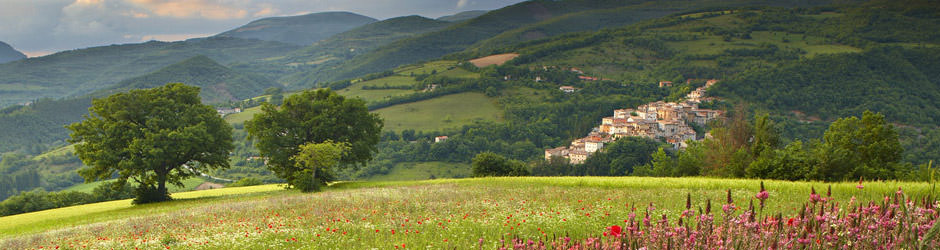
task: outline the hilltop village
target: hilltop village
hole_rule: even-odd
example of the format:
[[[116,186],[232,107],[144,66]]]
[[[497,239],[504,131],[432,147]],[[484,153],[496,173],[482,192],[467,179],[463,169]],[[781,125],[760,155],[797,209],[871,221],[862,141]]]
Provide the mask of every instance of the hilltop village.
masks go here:
[[[586,137],[575,140],[567,147],[560,147],[545,150],[545,159],[549,160],[554,157],[561,157],[568,160],[572,164],[581,164],[592,154],[603,149],[604,145],[625,137],[644,137],[664,140],[672,145],[677,149],[686,148],[686,141],[704,139],[697,137],[696,133],[689,124],[705,125],[709,121],[725,116],[722,110],[698,109],[698,104],[708,99],[705,95],[706,89],[717,83],[717,80],[708,80],[704,86],[698,88],[686,95],[686,99],[680,103],[659,101],[639,106],[634,109],[622,109],[614,110],[613,116],[603,118],[600,126],[595,128]],[[660,87],[671,86],[672,82],[664,81],[659,83]]]

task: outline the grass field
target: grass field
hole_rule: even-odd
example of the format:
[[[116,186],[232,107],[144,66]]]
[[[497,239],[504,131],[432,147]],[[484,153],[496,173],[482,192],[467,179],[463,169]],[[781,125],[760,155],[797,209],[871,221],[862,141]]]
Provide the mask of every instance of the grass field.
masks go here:
[[[381,78],[368,81],[362,82],[357,83],[351,86],[353,88],[363,86],[371,86],[375,87],[388,86],[413,86],[416,82],[413,77],[393,75],[394,76],[390,76]]]
[[[665,215],[676,220],[684,208],[686,195],[690,195],[694,207],[703,207],[707,198],[720,208],[725,202],[726,190],[730,189],[735,202],[740,208],[755,200],[760,181],[698,178],[597,177],[515,177],[511,178],[443,179],[413,182],[350,182],[334,184],[322,192],[308,194],[281,190],[276,186],[233,188],[174,194],[178,201],[133,207],[127,201],[107,202],[0,218],[1,249],[72,247],[106,248],[269,249],[405,248],[499,248],[501,239],[516,237],[537,239],[568,236],[577,239],[601,234],[610,225],[622,224],[634,207],[641,209],[654,205],[653,215]],[[796,211],[808,201],[810,188],[814,188],[825,197],[827,183],[814,182],[765,181],[769,196],[764,214],[782,213],[785,218],[799,215]],[[900,186],[906,194],[916,197],[926,195],[930,188],[926,183],[880,182],[864,184],[863,190],[856,188],[857,183],[832,183],[832,201],[846,203],[854,196],[861,202],[881,201],[882,194],[893,194]]]
[[[408,76],[412,74],[431,74],[435,72],[443,72],[451,68],[455,67],[457,61],[435,61],[417,65],[413,65],[405,66],[395,70],[396,74],[404,76]]]
[[[41,159],[55,156],[59,156],[75,152],[74,145],[69,144],[71,145],[64,146],[44,153],[33,157],[33,160],[41,160]]]
[[[461,163],[431,162],[420,162],[416,163],[407,162],[403,163],[398,163],[388,174],[382,175],[378,175],[368,178],[368,181],[402,181],[423,180],[443,178],[463,178],[471,176],[471,169],[469,164]]]
[[[477,119],[495,121],[501,120],[501,111],[493,100],[480,93],[460,93],[417,102],[397,105],[381,109],[375,110],[385,121],[385,130],[396,131],[411,129],[418,131],[429,131],[457,127],[470,123]]]
[[[265,197],[258,194],[272,191],[283,192],[280,185],[273,184],[271,185],[229,188],[176,193],[171,195],[178,200],[157,204],[152,204],[137,206],[133,206],[130,199],[89,204],[41,211],[10,216],[0,217],[0,238],[46,231],[52,229],[89,224],[112,220],[132,218],[138,216],[147,216],[152,214],[179,210],[213,203],[221,199],[229,202],[250,198]]]
[[[355,98],[357,97],[362,99],[368,103],[369,102],[377,101],[397,96],[407,95],[417,92],[413,90],[393,89],[388,89],[366,90],[362,89],[360,85],[354,85],[349,87],[336,91],[337,93],[346,97]]]
[[[254,114],[261,112],[261,106],[253,107],[252,108],[244,109],[243,112],[226,115],[223,119],[230,124],[243,123],[253,118]]]

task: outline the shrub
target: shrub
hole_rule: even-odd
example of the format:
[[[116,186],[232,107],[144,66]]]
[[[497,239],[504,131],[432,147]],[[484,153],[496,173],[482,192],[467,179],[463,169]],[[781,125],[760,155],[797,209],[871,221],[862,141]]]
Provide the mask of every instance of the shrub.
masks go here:
[[[476,155],[472,160],[472,171],[473,177],[502,176],[526,176],[531,174],[523,162],[515,160],[510,160],[502,156],[489,152],[485,152]]]

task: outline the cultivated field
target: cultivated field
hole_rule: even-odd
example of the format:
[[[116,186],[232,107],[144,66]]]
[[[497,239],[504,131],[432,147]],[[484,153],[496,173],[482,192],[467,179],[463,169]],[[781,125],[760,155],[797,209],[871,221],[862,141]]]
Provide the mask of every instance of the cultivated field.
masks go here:
[[[127,201],[109,202],[0,218],[0,249],[34,248],[136,248],[237,249],[442,248],[478,248],[491,249],[513,244],[537,247],[540,242],[574,244],[584,239],[609,242],[615,225],[618,237],[622,237],[619,230],[629,231],[630,222],[642,220],[648,212],[653,218],[653,226],[662,218],[672,222],[684,216],[687,194],[690,198],[692,210],[706,206],[706,199],[711,201],[715,221],[736,220],[722,215],[722,207],[734,215],[745,213],[748,203],[757,203],[760,181],[698,178],[584,177],[520,177],[513,178],[453,179],[412,182],[364,182],[335,184],[323,192],[309,194],[280,190],[275,185],[215,190],[177,194],[177,198],[202,196],[196,199],[183,199],[167,203],[130,207]],[[836,203],[866,204],[870,201],[885,205],[882,194],[893,198],[900,187],[906,197],[923,197],[931,190],[929,184],[892,182],[864,183],[861,189],[854,183],[832,183],[831,201],[826,194],[827,183],[766,181],[767,205],[757,217],[779,214],[786,229],[807,220],[807,227],[814,224],[799,213],[808,203],[813,207]],[[819,205],[810,202],[810,188],[815,188],[823,200]],[[923,218],[936,217],[936,211],[906,223],[918,223]],[[728,188],[736,206],[729,207],[726,198]],[[913,213],[915,207],[908,205],[902,213]],[[853,210],[838,212],[852,214],[856,205],[846,205]],[[896,209],[892,216],[901,217],[902,211]]]
[[[471,60],[470,61],[471,63],[480,68],[492,65],[501,65],[506,62],[519,56],[519,54],[513,53],[508,53],[506,54],[500,54],[488,56]]]

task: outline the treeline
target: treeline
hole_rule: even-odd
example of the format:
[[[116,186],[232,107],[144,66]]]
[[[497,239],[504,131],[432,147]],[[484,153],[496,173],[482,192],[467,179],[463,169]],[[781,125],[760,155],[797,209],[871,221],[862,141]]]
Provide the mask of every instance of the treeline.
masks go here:
[[[126,199],[134,197],[134,189],[127,185],[119,189],[113,189],[108,183],[97,187],[90,193],[75,191],[47,192],[41,189],[24,192],[8,198],[0,203],[0,216],[4,216],[31,212],[63,207],[94,203],[99,202]]]
[[[14,153],[7,153],[2,155],[2,161],[0,161],[0,200],[16,194],[20,192],[41,188],[47,190],[60,190],[73,185],[83,182],[83,179],[76,174],[73,170],[77,169],[82,166],[81,161],[69,152],[62,154],[46,156],[35,159],[26,155]],[[39,169],[46,170],[40,173]]]
[[[27,106],[13,106],[0,110],[0,144],[0,152],[8,152],[17,151],[29,154],[39,154],[50,148],[51,145],[65,145],[64,138],[68,137],[68,131],[62,125],[80,121],[83,114],[87,114],[87,110],[91,103],[91,97],[54,100],[50,99],[40,99]]]

